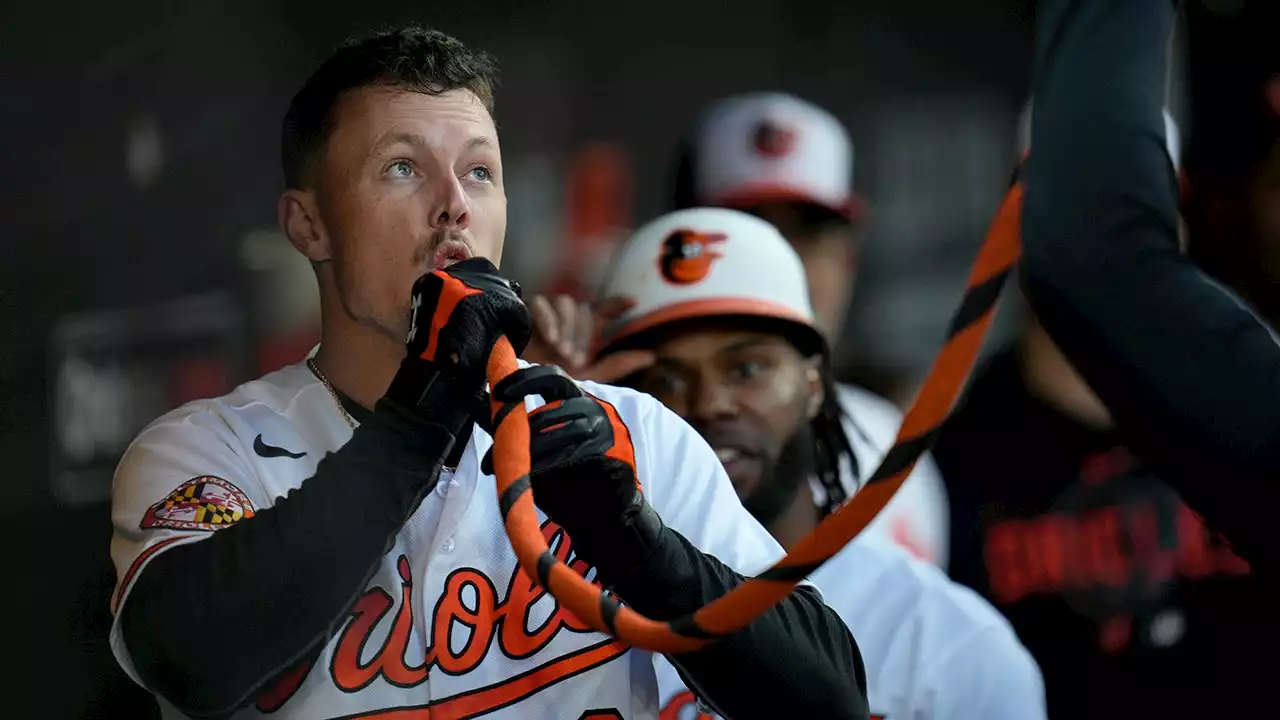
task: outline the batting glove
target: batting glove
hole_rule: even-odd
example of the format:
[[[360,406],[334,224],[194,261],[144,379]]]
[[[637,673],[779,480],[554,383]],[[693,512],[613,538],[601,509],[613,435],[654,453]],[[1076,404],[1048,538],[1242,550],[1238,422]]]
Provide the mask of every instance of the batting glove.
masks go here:
[[[445,425],[456,434],[479,406],[475,400],[483,394],[488,356],[500,336],[506,336],[519,356],[531,336],[531,320],[517,284],[499,275],[496,267],[485,258],[472,258],[425,275],[416,282],[412,291],[410,327],[406,343],[407,353],[383,400]]]
[[[590,395],[560,369],[553,366],[533,366],[516,371],[492,389],[493,398],[504,404],[496,419],[500,420],[528,395],[540,395],[546,404],[530,412],[530,481],[535,503],[572,538],[574,553],[597,570],[597,579],[608,588],[610,578],[616,578],[642,564],[648,558],[664,526],[641,492],[635,465],[635,451],[630,434],[614,407]],[[492,475],[492,448],[482,460],[482,471]]]

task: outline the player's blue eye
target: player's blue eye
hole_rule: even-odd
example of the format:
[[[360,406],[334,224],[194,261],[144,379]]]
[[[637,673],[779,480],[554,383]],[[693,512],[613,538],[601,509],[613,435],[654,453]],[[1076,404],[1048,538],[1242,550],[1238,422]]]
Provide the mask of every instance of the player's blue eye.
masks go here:
[[[481,182],[490,182],[492,179],[492,172],[487,167],[479,166],[470,170],[470,174],[474,180]]]
[[[400,179],[412,177],[413,173],[412,165],[406,161],[395,161],[388,168],[388,172],[392,177]]]

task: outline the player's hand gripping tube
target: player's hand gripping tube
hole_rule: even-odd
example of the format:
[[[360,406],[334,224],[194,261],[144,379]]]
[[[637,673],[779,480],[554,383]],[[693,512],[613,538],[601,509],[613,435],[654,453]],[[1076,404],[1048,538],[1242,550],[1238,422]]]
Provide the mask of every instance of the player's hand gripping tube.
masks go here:
[[[521,352],[531,335],[531,318],[521,299],[519,285],[501,276],[489,260],[477,257],[427,273],[417,280],[412,289],[406,354],[379,405],[391,417],[401,417],[412,423],[431,422],[442,426],[464,444],[477,406],[483,404],[486,362],[498,338],[503,338]]]
[[[635,647],[662,653],[678,653],[694,650],[742,628],[786,597],[795,585],[837,553],[874,519],[909,475],[922,454],[928,450],[968,378],[988,330],[1002,288],[1020,254],[1019,219],[1023,190],[1016,183],[1005,197],[973,265],[960,306],[954,314],[946,340],[910,410],[906,414],[896,440],[864,487],[837,511],[829,516],[774,566],[688,616],[671,622],[651,620],[622,605],[555,558],[542,534],[527,479],[530,471],[530,430],[527,410],[521,402],[499,419],[500,402],[491,400],[491,414],[495,421],[493,461],[499,499],[507,509],[504,524],[522,569],[582,621]],[[516,353],[504,337],[497,342],[488,358],[487,375],[492,388],[517,369]]]

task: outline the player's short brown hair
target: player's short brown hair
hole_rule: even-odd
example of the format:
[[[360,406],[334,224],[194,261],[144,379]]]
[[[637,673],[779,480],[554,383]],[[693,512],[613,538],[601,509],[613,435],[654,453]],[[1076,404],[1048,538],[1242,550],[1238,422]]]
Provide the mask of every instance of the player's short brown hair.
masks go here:
[[[459,40],[441,32],[412,25],[383,30],[361,39],[350,39],[339,45],[310,77],[292,100],[284,118],[281,139],[282,168],[286,187],[300,188],[312,183],[315,164],[332,129],[334,107],[345,92],[365,87],[382,86],[402,88],[434,95],[458,89],[468,90],[475,94],[489,112],[493,112],[494,90],[498,77],[497,63],[493,57],[482,51],[470,49]]]

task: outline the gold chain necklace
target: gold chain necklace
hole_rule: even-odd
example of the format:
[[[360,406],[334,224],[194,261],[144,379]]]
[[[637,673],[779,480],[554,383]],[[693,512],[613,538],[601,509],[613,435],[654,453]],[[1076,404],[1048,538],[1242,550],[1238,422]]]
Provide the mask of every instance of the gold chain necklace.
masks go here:
[[[306,363],[311,372],[320,380],[327,390],[342,414],[344,419],[353,431],[357,426],[354,420],[343,404],[340,397],[328,379],[318,367],[313,358],[307,357]],[[456,467],[450,466],[443,466],[442,469],[451,472],[456,472]]]
[[[353,431],[356,427],[356,423],[346,409],[336,391],[328,379],[318,367],[313,358],[308,357],[306,363],[311,372],[320,380],[327,390],[342,414],[344,419]]]

